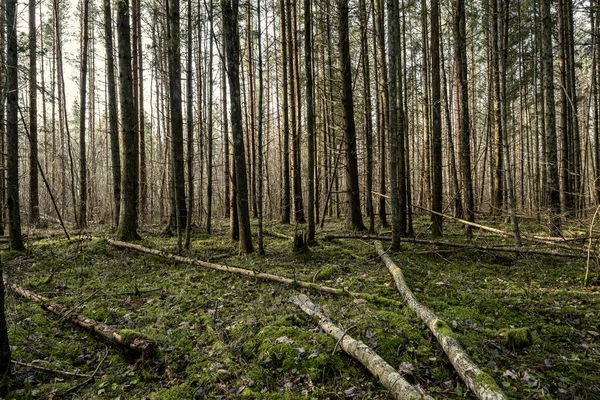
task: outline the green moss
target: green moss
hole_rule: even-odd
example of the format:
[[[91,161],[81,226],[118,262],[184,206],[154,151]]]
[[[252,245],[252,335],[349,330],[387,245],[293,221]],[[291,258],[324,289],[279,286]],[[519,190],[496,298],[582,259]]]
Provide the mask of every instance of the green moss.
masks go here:
[[[339,270],[338,266],[334,265],[330,265],[318,271],[316,275],[315,276],[315,280],[330,280],[334,274],[338,272]]]
[[[480,374],[475,377],[475,382],[489,389],[490,390],[501,392],[501,390],[494,379],[488,374],[484,372],[481,372]]]
[[[444,336],[452,338],[456,338],[455,334],[450,327],[445,321],[439,319],[435,322],[434,327],[435,331],[441,335]]]
[[[530,329],[526,327],[521,328],[501,330],[499,333],[499,337],[501,338],[503,344],[508,347],[514,350],[520,350],[525,348],[533,344],[533,337],[532,333]]]
[[[119,331],[119,333],[124,344],[129,345],[133,343],[135,339],[139,339],[154,340],[149,336],[134,330],[128,329],[123,329]]]
[[[195,398],[195,389],[191,387],[189,382],[187,382],[168,389],[159,391],[154,393],[150,395],[150,398],[154,400],[173,400],[188,399]]]

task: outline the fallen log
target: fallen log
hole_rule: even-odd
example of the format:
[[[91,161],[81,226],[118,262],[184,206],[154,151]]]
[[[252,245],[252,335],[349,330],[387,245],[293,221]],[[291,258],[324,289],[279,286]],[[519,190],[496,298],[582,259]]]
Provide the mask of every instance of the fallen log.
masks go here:
[[[118,330],[110,327],[102,323],[78,314],[37,294],[7,281],[3,281],[7,290],[21,297],[37,304],[42,308],[53,313],[85,330],[99,335],[107,339],[112,342],[141,354],[147,355],[152,353],[156,350],[156,346],[155,342],[132,330]]]
[[[285,277],[278,275],[268,273],[256,272],[252,270],[211,263],[192,258],[176,255],[134,244],[111,239],[107,239],[107,243],[117,247],[135,250],[144,253],[169,259],[178,262],[195,265],[219,271],[238,274],[257,279],[277,282],[292,286],[296,286],[311,290],[315,290],[331,294],[340,295],[346,295],[367,300],[395,306],[402,306],[402,302],[378,296],[365,293],[348,291],[347,288],[335,288],[331,287]]]
[[[406,283],[401,270],[391,259],[384,250],[380,242],[376,240],[375,245],[377,252],[385,263],[395,282],[398,290],[405,303],[420,317],[436,338],[459,375],[479,400],[506,400],[505,396],[492,377],[483,371],[471,360],[469,356],[456,339],[454,333],[447,323],[437,317],[430,309],[418,302],[414,295]]]
[[[336,339],[343,350],[362,364],[388,389],[395,399],[401,400],[429,398],[423,395],[412,385],[407,381],[391,366],[384,360],[373,350],[362,342],[353,338],[344,331],[338,327],[316,307],[306,295],[301,294],[292,298],[289,300],[307,314],[318,319],[318,323],[322,330]]]
[[[490,246],[486,246],[467,243],[457,243],[445,241],[437,241],[424,239],[408,238],[401,238],[400,241],[404,243],[408,243],[439,246],[443,246],[468,249],[484,250],[494,252],[501,252],[516,253],[526,255],[533,255],[552,256],[568,258],[586,259],[588,255],[584,254],[568,253],[562,252],[539,250],[522,247]],[[330,235],[326,236],[326,240],[340,239],[349,239],[373,241],[391,241],[391,237],[367,235]]]
[[[283,239],[287,240],[291,240],[290,241],[294,239],[292,236],[289,236],[284,234],[269,230],[265,230],[265,235],[267,235]]]

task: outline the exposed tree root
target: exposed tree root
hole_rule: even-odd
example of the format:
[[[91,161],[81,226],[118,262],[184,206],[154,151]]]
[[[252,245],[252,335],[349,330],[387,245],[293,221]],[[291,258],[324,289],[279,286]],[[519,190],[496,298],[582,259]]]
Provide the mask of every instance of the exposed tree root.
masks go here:
[[[290,301],[298,306],[308,315],[318,318],[318,324],[324,331],[333,337],[338,341],[338,345],[348,354],[363,364],[389,391],[395,399],[415,399],[430,398],[423,395],[412,385],[408,382],[391,366],[384,360],[373,350],[362,342],[353,338],[344,331],[332,323],[330,319],[321,312],[310,300],[307,296],[300,294],[301,295],[291,297]]]
[[[13,284],[7,281],[4,281],[6,289],[21,297],[37,304],[45,310],[49,311],[73,323],[79,327],[88,331],[99,335],[107,339],[112,342],[134,351],[138,353],[146,355],[154,352],[156,348],[155,342],[134,331],[126,330],[119,331],[93,319],[74,313],[70,310],[35,293]]]
[[[581,254],[551,251],[539,250],[522,247],[486,246],[464,243],[456,243],[444,241],[439,241],[411,238],[400,238],[401,242],[428,245],[443,246],[459,248],[483,250],[493,252],[501,252],[515,253],[525,255],[535,255],[582,259],[587,259],[587,254]],[[327,235],[326,240],[343,239],[370,240],[371,241],[391,241],[391,237],[381,236],[341,235]]]
[[[376,240],[375,245],[377,252],[385,263],[387,267],[394,279],[398,290],[404,301],[408,306],[412,310],[421,318],[437,339],[457,372],[466,384],[479,399],[484,400],[506,400],[505,395],[497,385],[491,376],[481,370],[470,358],[466,352],[454,337],[454,334],[448,324],[441,320],[429,309],[417,301],[414,295],[406,283],[401,270],[391,259],[384,250],[380,242]]]
[[[277,282],[292,286],[296,286],[311,290],[315,290],[331,294],[340,295],[346,295],[380,303],[398,306],[402,306],[402,303],[397,301],[370,294],[357,292],[349,292],[346,288],[340,289],[285,277],[273,274],[257,272],[250,270],[207,262],[187,257],[176,255],[134,244],[111,239],[107,239],[107,243],[117,247],[135,250],[140,252],[157,256],[173,260],[178,262],[196,265],[211,269],[225,272],[238,274],[257,279]]]

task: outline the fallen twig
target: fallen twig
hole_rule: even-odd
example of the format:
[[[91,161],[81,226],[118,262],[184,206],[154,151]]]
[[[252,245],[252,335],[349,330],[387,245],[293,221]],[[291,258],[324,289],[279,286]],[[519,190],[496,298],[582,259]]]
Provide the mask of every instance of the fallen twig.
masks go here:
[[[55,369],[34,364],[22,362],[15,360],[11,360],[12,363],[16,365],[22,366],[39,370],[46,372],[59,374],[64,375],[80,377],[90,377],[90,375],[65,371],[66,370]]]
[[[373,350],[362,342],[355,339],[348,335],[346,331],[338,327],[314,305],[306,295],[300,294],[301,295],[291,297],[290,301],[299,307],[308,315],[318,318],[318,324],[323,330],[337,340],[336,347],[339,345],[345,352],[360,362],[388,389],[395,399],[419,399],[426,398],[413,386],[408,382],[392,367]]]
[[[106,347],[104,356],[99,363],[93,373],[89,377],[89,378],[77,385],[67,390],[65,393],[66,394],[73,392],[84,386],[88,383],[93,380],[93,379],[97,373],[99,371],[100,367],[107,357],[109,352],[108,347]]]
[[[505,400],[506,398],[491,376],[481,370],[471,359],[456,339],[449,325],[437,317],[430,309],[418,302],[414,295],[406,283],[401,270],[391,259],[384,250],[380,242],[376,240],[375,244],[376,250],[388,268],[396,284],[398,291],[403,299],[410,309],[414,311],[428,327],[441,345],[447,356],[459,375],[467,385],[480,400]]]

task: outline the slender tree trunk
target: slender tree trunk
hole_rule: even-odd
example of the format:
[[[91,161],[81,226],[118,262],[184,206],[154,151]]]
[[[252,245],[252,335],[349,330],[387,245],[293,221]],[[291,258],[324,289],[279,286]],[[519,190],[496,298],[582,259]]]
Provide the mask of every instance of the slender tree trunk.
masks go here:
[[[82,53],[80,69],[80,103],[79,126],[80,154],[80,191],[79,214],[79,219],[78,224],[80,229],[87,228],[87,197],[88,193],[87,188],[87,167],[86,124],[87,92],[87,80],[88,58],[89,36],[89,0],[83,0],[83,27]]]
[[[364,128],[366,152],[366,192],[366,204],[367,214],[369,218],[369,232],[374,234],[375,217],[372,192],[373,192],[373,140],[371,92],[369,57],[369,50],[367,40],[367,24],[368,16],[366,8],[366,0],[359,0],[359,14],[361,38],[361,51],[363,55],[362,60],[364,112],[363,113]]]
[[[181,251],[182,239],[181,235],[186,227],[187,216],[186,205],[184,169],[183,132],[182,94],[181,85],[180,24],[180,9],[179,0],[171,0],[168,4],[168,37],[169,77],[170,113],[171,137],[171,148],[174,192],[176,212],[176,221],[178,237],[178,247]]]
[[[225,218],[231,218],[230,208],[231,202],[230,196],[231,194],[231,184],[232,180],[230,168],[229,130],[227,99],[227,85],[226,62],[225,57],[222,55],[221,64],[221,82],[222,122],[223,148],[224,170],[225,192],[224,200],[225,208]],[[225,53],[225,36],[223,32],[221,39],[222,39],[221,55]],[[224,27],[222,23],[222,30],[224,33]]]
[[[146,156],[145,114],[144,109],[144,76],[142,43],[141,16],[141,0],[135,0],[135,14],[137,14],[136,21],[134,28],[137,32],[137,38],[139,39],[132,44],[137,47],[137,54],[138,86],[133,88],[137,93],[137,111],[139,150],[139,214],[141,223],[145,222],[148,218],[149,209],[148,208],[148,178]]]
[[[283,183],[282,206],[282,213],[281,222],[288,224],[291,220],[291,202],[290,171],[289,136],[290,131],[289,122],[289,100],[288,89],[289,85],[288,78],[288,50],[287,27],[287,8],[284,0],[280,0],[280,14],[281,26],[280,30],[281,42],[282,66],[282,93],[283,135]]]
[[[388,22],[389,55],[388,72],[388,82],[389,108],[388,113],[389,119],[388,124],[389,134],[388,138],[389,142],[389,164],[391,191],[392,233],[392,241],[391,248],[395,250],[400,250],[400,239],[403,234],[400,223],[398,175],[398,169],[397,165],[398,159],[398,126],[397,76],[399,45],[398,41],[399,37],[398,0],[387,0]]]
[[[557,143],[556,124],[556,116],[554,98],[554,77],[553,68],[552,37],[551,0],[541,0],[542,34],[544,85],[545,113],[547,144],[547,161],[546,165],[547,171],[547,189],[550,206],[550,218],[549,222],[550,234],[553,236],[560,236],[561,232],[561,228],[560,211],[561,213],[559,178],[558,169]]]
[[[210,0],[209,9],[209,17],[210,31],[209,38],[208,79],[209,81],[208,98],[207,137],[208,135],[207,146],[207,158],[206,162],[207,174],[207,210],[206,229],[209,236],[212,232],[212,223],[213,211],[212,207],[213,199],[213,118],[213,49],[212,32],[214,31],[213,16],[213,4]]]
[[[431,63],[432,77],[431,81],[432,89],[432,158],[432,210],[438,213],[442,212],[443,179],[442,174],[442,137],[441,112],[440,76],[439,13],[439,4],[438,0],[431,0]],[[443,235],[443,218],[438,214],[431,214],[432,225],[432,237],[440,237]]]
[[[457,70],[457,83],[459,91],[459,110],[460,150],[462,169],[462,173],[465,219],[470,222],[475,222],[474,211],[474,197],[471,167],[470,122],[468,93],[469,95],[468,80],[467,73],[468,69],[466,49],[466,27],[465,0],[457,0],[454,24],[455,56],[455,63]],[[466,224],[465,231],[465,235],[467,239],[472,239],[472,227]]]
[[[309,243],[313,242],[315,238],[315,146],[316,139],[315,136],[315,125],[316,121],[315,114],[315,103],[313,95],[314,91],[313,85],[312,34],[312,13],[310,0],[304,0],[304,35],[306,90],[306,124],[307,128],[308,176],[308,230],[307,234]]]
[[[6,182],[6,119],[6,84],[0,85],[0,236],[5,234],[5,222]],[[6,20],[5,15],[0,15],[0,82],[6,83]],[[0,0],[0,10],[6,10],[5,0]]]
[[[138,156],[138,146],[135,127],[136,121],[136,114],[133,105],[132,65],[131,52],[131,36],[129,19],[130,13],[129,0],[122,0],[117,3],[117,28],[118,42],[120,103],[121,109],[121,141],[122,145],[121,162],[121,197],[119,225],[117,235],[121,240],[135,240],[140,239],[137,230],[138,211],[137,207],[138,187],[138,171],[139,167]]]
[[[350,227],[360,230],[365,229],[362,218],[360,203],[356,133],[354,114],[352,79],[350,56],[349,35],[348,20],[349,22],[348,0],[338,0],[339,14],[338,28],[339,40],[340,66],[342,86],[342,105],[344,122],[346,163],[346,195],[349,208],[348,212],[347,223]]]
[[[499,46],[498,17],[497,0],[489,0],[490,7],[489,16],[491,46],[490,47],[491,55],[493,103],[494,148],[494,170],[492,206],[492,215],[501,215],[504,204],[504,177],[503,173],[504,169],[503,163],[502,126],[501,87],[500,84],[500,51]]]
[[[39,203],[38,176],[38,170],[37,166],[38,160],[38,129],[37,120],[38,116],[37,105],[37,40],[36,17],[36,0],[29,0],[29,130],[30,142],[29,165],[29,221],[30,225],[37,225],[40,216]]]
[[[111,151],[113,199],[115,209],[114,218],[114,224],[116,228],[119,222],[120,214],[121,178],[120,145],[119,141],[118,124],[117,103],[116,96],[115,75],[113,39],[112,22],[112,15],[110,1],[104,1],[104,27],[106,46],[107,70],[106,74],[108,95],[108,124],[110,140],[110,149]]]
[[[384,21],[385,7],[382,0],[373,0],[372,6],[376,15],[376,21],[375,25],[377,38],[376,41],[377,57],[379,65],[378,71],[379,83],[378,93],[379,91],[378,101],[380,112],[378,116],[379,121],[378,125],[379,147],[379,192],[379,204],[378,209],[380,222],[383,227],[387,226],[386,196],[386,181],[387,177],[386,168],[387,163],[386,158],[386,138],[389,119],[388,113],[389,108],[388,85],[388,72],[385,48],[385,26]]]
[[[193,166],[194,149],[193,132],[194,121],[193,120],[193,71],[192,62],[193,50],[192,52],[193,42],[192,15],[192,0],[187,0],[187,46],[186,69],[186,122],[187,144],[187,171],[188,191],[187,206],[186,225],[185,248],[189,250],[191,237],[191,223],[194,197]]]
[[[506,0],[503,4],[504,9],[503,38],[503,49],[501,61],[501,78],[500,82],[501,86],[501,109],[503,121],[502,122],[502,135],[504,163],[504,174],[506,181],[506,191],[510,216],[516,246],[521,246],[521,239],[518,221],[516,214],[516,204],[509,151],[510,149],[508,137],[508,114],[506,85],[508,62],[508,46],[509,22],[510,0]]]
[[[234,151],[235,184],[237,191],[237,211],[239,222],[240,251],[243,255],[253,252],[250,224],[245,153],[242,126],[242,119],[239,72],[240,62],[240,49],[238,25],[238,11],[239,5],[238,0],[222,0],[221,5],[225,31],[227,62],[227,70],[230,90],[232,133],[233,137]]]
[[[258,101],[258,120],[257,143],[257,206],[258,228],[258,251],[260,255],[264,255],[263,232],[263,167],[264,163],[263,158],[263,140],[264,118],[263,100],[264,94],[263,60],[262,47],[261,1],[257,0],[257,23],[258,61],[258,82],[259,86]]]
[[[429,48],[427,33],[428,34],[427,4],[425,0],[421,0],[422,49],[422,54],[421,77],[423,87],[422,92],[423,131],[423,163],[422,172],[424,184],[422,189],[423,199],[426,204],[431,205],[432,198],[431,185],[431,137],[430,114],[431,107],[429,99],[430,85]]]
[[[6,74],[6,96],[7,102],[6,113],[7,171],[7,202],[9,225],[9,242],[11,249],[21,251],[25,249],[21,234],[21,225],[19,201],[19,190],[18,149],[19,145],[18,128],[18,54],[16,8],[16,0],[6,0],[7,41]]]

